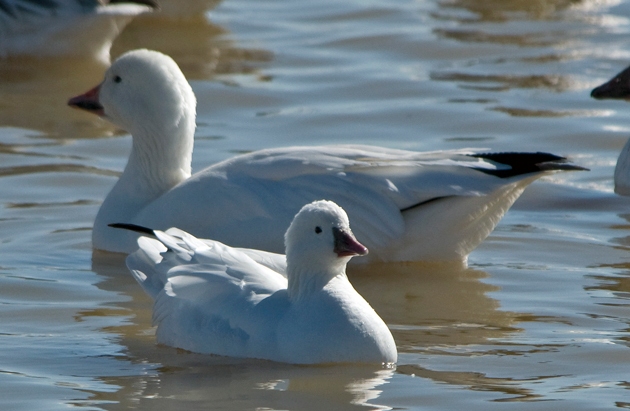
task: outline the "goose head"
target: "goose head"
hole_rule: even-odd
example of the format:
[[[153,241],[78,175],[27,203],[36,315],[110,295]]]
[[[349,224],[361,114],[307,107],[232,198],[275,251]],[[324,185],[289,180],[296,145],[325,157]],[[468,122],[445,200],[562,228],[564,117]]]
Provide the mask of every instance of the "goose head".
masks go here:
[[[194,130],[196,100],[193,91],[182,72],[172,58],[156,51],[142,49],[128,52],[119,57],[106,72],[103,81],[91,90],[67,101],[70,106],[96,114],[131,133],[134,137],[150,131],[154,133],[161,130],[172,130],[191,122]]]
[[[607,82],[593,89],[590,96],[597,99],[623,99],[627,100],[630,99],[630,66]]]
[[[367,248],[357,241],[350,228],[348,216],[343,209],[333,202],[322,200],[305,205],[294,218],[285,236],[285,244],[287,260],[287,272],[290,292],[299,293],[307,286],[319,287],[324,285],[332,278],[340,274],[345,274],[345,266],[353,256],[368,254]]]

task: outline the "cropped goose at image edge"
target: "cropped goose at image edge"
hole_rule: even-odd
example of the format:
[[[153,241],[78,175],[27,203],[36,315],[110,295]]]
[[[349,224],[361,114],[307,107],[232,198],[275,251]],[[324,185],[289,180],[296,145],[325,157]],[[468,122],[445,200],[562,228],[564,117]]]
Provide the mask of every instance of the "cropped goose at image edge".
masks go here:
[[[630,66],[607,82],[593,89],[590,96],[597,99],[607,99],[630,100]],[[614,187],[615,193],[624,196],[630,196],[630,138],[622,149],[618,157],[614,173]]]

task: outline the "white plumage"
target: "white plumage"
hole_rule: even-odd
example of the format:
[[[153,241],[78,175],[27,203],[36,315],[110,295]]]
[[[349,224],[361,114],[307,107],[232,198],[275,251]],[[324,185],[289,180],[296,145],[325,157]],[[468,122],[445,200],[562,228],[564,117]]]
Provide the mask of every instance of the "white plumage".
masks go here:
[[[400,261],[421,260],[462,261],[494,228],[506,211],[532,181],[553,170],[578,168],[564,162],[564,158],[542,153],[499,153],[483,154],[473,150],[416,152],[371,146],[345,145],[267,149],[225,160],[191,176],[191,161],[195,123],[196,100],[193,91],[174,61],[161,53],[145,50],[136,50],[121,56],[106,73],[103,83],[86,94],[71,99],[68,104],[97,114],[129,131],[133,137],[133,147],[125,170],[101,207],[95,221],[92,240],[94,248],[128,253],[136,249],[136,235],[107,227],[111,223],[123,222],[163,229],[176,226],[199,237],[212,238],[230,245],[283,252],[282,237],[292,218],[303,204],[323,198],[334,201],[344,208],[357,227],[356,236],[371,249],[370,260]]]
[[[345,212],[333,202],[319,201],[307,205],[296,215],[286,234],[286,256],[255,250],[232,248],[213,240],[200,240],[178,229],[170,229],[166,233],[155,231],[158,240],[145,237],[139,239],[140,249],[127,257],[127,265],[147,293],[155,300],[153,319],[157,327],[157,338],[160,343],[196,352],[238,357],[256,358],[293,363],[363,362],[368,363],[395,363],[397,359],[396,347],[389,329],[369,305],[353,288],[345,274],[346,264],[353,255],[368,253],[366,248],[357,242],[353,235]]]

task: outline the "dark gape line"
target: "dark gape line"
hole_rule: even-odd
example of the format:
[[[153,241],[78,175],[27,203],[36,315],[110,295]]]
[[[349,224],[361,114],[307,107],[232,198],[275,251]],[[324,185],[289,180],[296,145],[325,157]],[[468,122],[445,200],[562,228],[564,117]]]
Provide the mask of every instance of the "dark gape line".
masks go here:
[[[419,203],[409,206],[400,210],[402,212],[401,213],[418,207],[446,198],[455,197],[453,196],[439,196],[441,197],[436,197]]]

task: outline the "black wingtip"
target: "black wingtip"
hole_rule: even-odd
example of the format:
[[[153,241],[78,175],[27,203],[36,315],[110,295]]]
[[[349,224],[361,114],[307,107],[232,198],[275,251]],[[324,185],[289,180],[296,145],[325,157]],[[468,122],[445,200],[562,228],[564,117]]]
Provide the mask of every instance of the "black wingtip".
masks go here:
[[[475,168],[479,171],[496,176],[500,178],[507,178],[536,172],[560,170],[565,171],[589,171],[586,168],[569,163],[567,159],[563,157],[548,153],[540,152],[530,153],[508,152],[500,152],[498,153],[479,153],[470,155],[471,157],[480,158],[511,167],[508,169],[497,169]]]
[[[109,227],[129,230],[132,231],[147,235],[154,236],[155,236],[155,234],[154,230],[146,227],[133,224],[121,223],[114,223],[112,224],[108,224]]]

